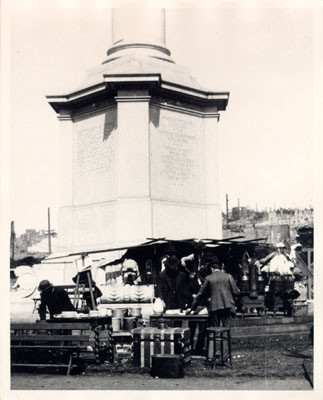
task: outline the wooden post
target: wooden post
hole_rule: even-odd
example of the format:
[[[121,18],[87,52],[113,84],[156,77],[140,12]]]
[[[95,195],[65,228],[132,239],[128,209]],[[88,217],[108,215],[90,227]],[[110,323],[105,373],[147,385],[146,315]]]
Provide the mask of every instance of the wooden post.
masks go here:
[[[90,271],[87,271],[87,275],[89,287],[91,299],[93,310],[95,310],[97,309],[96,302],[94,295],[94,287],[92,287],[91,275]]]

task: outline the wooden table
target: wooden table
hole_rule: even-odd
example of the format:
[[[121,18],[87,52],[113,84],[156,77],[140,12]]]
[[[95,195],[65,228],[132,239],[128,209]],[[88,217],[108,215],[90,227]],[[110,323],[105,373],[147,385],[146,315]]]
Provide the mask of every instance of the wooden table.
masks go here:
[[[165,320],[166,325],[172,326],[187,327],[189,322],[208,322],[208,318],[209,318],[208,314],[167,314],[163,313],[165,314],[159,314],[161,315],[154,314],[150,316],[150,326],[157,326],[159,321],[161,320]]]
[[[112,316],[98,317],[93,317],[89,316],[87,317],[77,318],[73,317],[69,318],[53,318],[46,321],[51,322],[49,323],[62,322],[74,323],[76,324],[82,322],[90,324],[91,328],[94,332],[94,352],[96,359],[96,361],[99,365],[100,361],[100,357],[99,353],[100,347],[100,327],[107,331],[108,335],[107,339],[108,345],[108,351],[110,354],[110,358],[114,357],[113,356],[112,339]]]

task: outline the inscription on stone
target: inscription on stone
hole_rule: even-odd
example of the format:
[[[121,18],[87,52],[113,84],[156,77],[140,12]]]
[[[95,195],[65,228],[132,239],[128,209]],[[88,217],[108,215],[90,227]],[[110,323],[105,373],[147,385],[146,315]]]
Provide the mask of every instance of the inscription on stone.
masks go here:
[[[110,172],[113,168],[115,164],[115,131],[113,122],[110,122],[103,125],[99,125],[83,129],[77,132],[76,145],[76,162],[75,167],[78,173],[95,173]]]
[[[161,170],[173,184],[176,187],[181,188],[192,178],[194,178],[195,174],[194,168],[195,164],[194,148],[197,140],[195,135],[192,133],[193,123],[189,121],[185,121],[169,117],[164,117],[162,126],[159,132],[165,139],[165,144],[162,152],[161,159],[162,165]]]

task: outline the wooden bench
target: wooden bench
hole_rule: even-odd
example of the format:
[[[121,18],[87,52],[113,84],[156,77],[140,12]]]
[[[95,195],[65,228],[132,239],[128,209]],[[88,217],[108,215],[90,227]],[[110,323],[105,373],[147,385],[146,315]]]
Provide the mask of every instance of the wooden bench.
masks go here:
[[[37,323],[11,323],[11,366],[13,369],[25,367],[52,368],[66,369],[68,376],[73,365],[81,365],[80,352],[86,352],[90,340],[88,332],[91,328],[89,323],[49,323],[44,321]]]

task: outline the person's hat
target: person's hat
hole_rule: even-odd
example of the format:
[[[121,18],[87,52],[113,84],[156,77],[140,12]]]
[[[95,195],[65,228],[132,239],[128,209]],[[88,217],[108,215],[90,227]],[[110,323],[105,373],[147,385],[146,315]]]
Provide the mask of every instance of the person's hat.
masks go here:
[[[205,265],[207,266],[202,266],[198,272],[199,276],[203,278],[204,278],[212,273],[212,271],[209,265]]]
[[[43,280],[39,283],[38,290],[40,291],[44,291],[48,289],[53,286],[48,280]]]
[[[206,249],[203,254],[203,257],[205,261],[210,262],[214,261],[215,256],[212,250],[208,249]]]
[[[168,267],[172,268],[179,267],[177,266],[181,263],[180,262],[178,258],[174,256],[175,257],[169,257],[165,262],[165,267],[168,268]]]
[[[164,253],[168,254],[166,253],[170,254],[174,254],[178,252],[174,244],[172,243],[168,243],[168,244],[165,249],[164,252]]]
[[[216,256],[214,256],[212,262],[211,260],[210,265],[211,267],[215,267],[217,266],[221,267],[221,264],[219,258]]]

